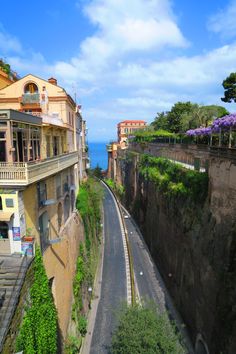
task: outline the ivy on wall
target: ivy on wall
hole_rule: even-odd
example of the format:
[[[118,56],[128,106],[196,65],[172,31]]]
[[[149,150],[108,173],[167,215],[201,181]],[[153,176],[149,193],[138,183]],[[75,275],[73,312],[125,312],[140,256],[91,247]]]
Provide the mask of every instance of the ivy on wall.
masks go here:
[[[26,308],[26,310],[22,325],[17,338],[16,345],[16,351],[22,351],[26,354],[52,354],[57,353],[57,314],[44,266],[41,253],[38,247],[36,251],[33,268],[34,276],[34,280],[30,290],[30,294]]]
[[[125,190],[124,186],[118,183],[111,179],[105,179],[105,181],[107,184],[120,199],[122,198],[125,192]]]
[[[90,177],[86,182],[81,185],[77,198],[76,206],[83,220],[85,235],[85,243],[81,243],[80,246],[79,255],[77,259],[76,270],[73,285],[74,303],[72,309],[72,319],[76,326],[76,330],[77,336],[68,336],[65,352],[68,354],[78,353],[82,343],[82,337],[86,336],[87,328],[87,320],[86,315],[87,309],[86,304],[90,304],[92,294],[88,292],[89,287],[92,287],[93,282],[97,265],[98,255],[98,247],[101,230],[101,208],[102,190],[100,184]]]
[[[159,157],[153,157],[145,154],[141,156],[139,164],[139,170],[146,180],[152,180],[156,185],[158,190],[169,196],[179,196],[193,199],[196,202],[203,202],[207,196],[208,188],[208,177],[207,173],[202,173],[194,170],[190,170],[185,168],[180,165],[173,162],[165,158]]]

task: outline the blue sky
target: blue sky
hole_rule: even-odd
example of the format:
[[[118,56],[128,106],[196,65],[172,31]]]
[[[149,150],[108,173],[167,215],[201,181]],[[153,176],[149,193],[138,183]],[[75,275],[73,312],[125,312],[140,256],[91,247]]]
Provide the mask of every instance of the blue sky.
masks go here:
[[[116,137],[116,125],[119,121],[127,119],[143,119],[151,123],[157,112],[169,110],[175,102],[188,100],[201,104],[224,104],[219,98],[223,96],[222,80],[232,72],[236,72],[236,0],[227,1],[219,0],[210,1],[204,0],[76,0],[39,1],[41,2],[7,0],[1,3],[0,24],[0,56],[8,61],[14,70],[21,76],[31,73],[46,79],[52,76],[57,77],[59,85],[63,86],[73,96],[76,91],[77,103],[81,103],[83,115],[87,122],[90,141],[110,141]],[[229,111],[235,111],[235,104],[225,104]]]

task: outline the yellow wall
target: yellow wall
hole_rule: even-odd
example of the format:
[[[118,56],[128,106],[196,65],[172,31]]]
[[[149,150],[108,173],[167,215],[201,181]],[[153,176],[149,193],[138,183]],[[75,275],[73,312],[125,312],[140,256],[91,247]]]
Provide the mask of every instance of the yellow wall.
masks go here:
[[[73,293],[73,280],[76,268],[76,260],[78,255],[79,245],[80,241],[84,240],[84,232],[81,220],[79,216],[75,214],[73,214],[68,221],[65,228],[61,232],[62,241],[47,248],[43,257],[47,275],[49,279],[53,279],[52,286],[52,290],[58,313],[59,325],[64,339],[66,338],[71,316],[71,312]]]
[[[29,186],[23,191],[23,198],[24,202],[25,214],[26,228],[28,228],[32,229],[32,233],[35,237],[36,243],[40,244],[39,240],[38,223],[38,205],[37,192],[37,188],[36,184],[33,184]]]
[[[74,151],[74,134],[73,136],[74,125],[72,120],[72,116],[75,120],[75,107],[71,103],[65,91],[62,87],[52,84],[45,80],[39,78],[30,74],[21,79],[7,87],[0,90],[0,103],[0,109],[12,109],[17,110],[24,109],[19,100],[24,93],[24,88],[27,83],[31,82],[35,83],[38,87],[40,94],[42,91],[42,87],[45,85],[48,96],[48,110],[47,115],[51,116],[57,114],[59,119],[61,119],[67,129],[67,143],[68,145],[66,150]],[[3,103],[1,99],[5,99]],[[69,122],[69,115],[71,119]],[[7,99],[11,99],[8,102]]]

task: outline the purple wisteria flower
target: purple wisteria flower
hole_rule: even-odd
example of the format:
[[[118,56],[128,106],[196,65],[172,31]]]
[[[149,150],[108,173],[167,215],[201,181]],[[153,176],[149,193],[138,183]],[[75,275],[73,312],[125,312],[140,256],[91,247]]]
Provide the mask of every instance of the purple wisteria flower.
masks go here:
[[[186,134],[189,136],[194,136],[209,135],[211,134],[211,127],[199,127],[201,128],[192,129],[187,131]]]
[[[220,129],[224,131],[226,131],[230,129],[231,128],[236,127],[236,113],[234,113],[225,116],[221,118],[216,119],[212,124],[212,132],[216,133],[220,131]]]
[[[213,133],[220,133],[220,131],[229,131],[231,127],[232,128],[236,128],[236,113],[231,113],[233,114],[230,114],[220,118],[218,118],[214,121],[210,127],[205,127],[207,128],[202,127],[194,129],[191,129],[186,132],[186,135],[191,136],[209,135]]]

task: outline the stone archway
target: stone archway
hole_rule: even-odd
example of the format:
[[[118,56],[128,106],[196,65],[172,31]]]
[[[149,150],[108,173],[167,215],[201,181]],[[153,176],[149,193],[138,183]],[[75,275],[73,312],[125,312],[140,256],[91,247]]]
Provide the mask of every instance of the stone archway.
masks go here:
[[[198,354],[209,354],[209,351],[207,345],[202,337],[201,333],[200,335],[199,333],[196,339],[195,349],[195,353]]]

